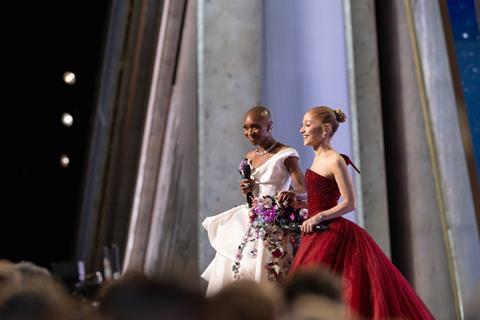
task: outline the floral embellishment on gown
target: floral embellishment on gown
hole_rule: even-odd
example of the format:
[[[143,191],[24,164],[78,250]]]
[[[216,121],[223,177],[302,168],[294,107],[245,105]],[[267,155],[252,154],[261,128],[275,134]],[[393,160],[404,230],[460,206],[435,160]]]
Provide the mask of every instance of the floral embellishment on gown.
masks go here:
[[[232,268],[234,275],[234,279],[240,279],[240,270],[245,248],[249,242],[258,241],[263,242],[268,254],[266,262],[264,266],[268,273],[268,279],[271,281],[277,281],[286,276],[291,265],[292,259],[299,245],[300,237],[300,226],[307,216],[307,211],[304,209],[295,209],[291,207],[284,207],[280,205],[275,197],[268,195],[261,197],[257,197],[253,199],[252,207],[249,212],[249,217],[250,221],[249,226],[239,245]],[[249,252],[252,257],[256,257],[258,250],[254,249]]]

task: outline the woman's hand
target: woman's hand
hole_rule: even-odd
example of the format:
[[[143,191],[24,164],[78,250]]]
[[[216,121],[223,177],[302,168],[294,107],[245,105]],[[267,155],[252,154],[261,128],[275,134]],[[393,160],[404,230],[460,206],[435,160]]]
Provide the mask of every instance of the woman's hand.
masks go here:
[[[320,213],[308,219],[303,222],[300,228],[302,232],[306,233],[310,233],[313,232],[313,228],[321,222],[323,218],[323,217]]]
[[[240,188],[243,195],[245,196],[249,193],[253,193],[254,184],[254,180],[252,179],[244,179],[240,180]]]
[[[293,204],[296,200],[296,193],[289,191],[282,191],[277,194],[277,202],[278,202],[280,206],[284,207],[293,206]]]
[[[292,207],[295,209],[299,209],[306,208],[307,206],[306,200],[303,196],[291,191],[283,191],[279,193],[278,192],[276,199],[279,204],[283,207]]]

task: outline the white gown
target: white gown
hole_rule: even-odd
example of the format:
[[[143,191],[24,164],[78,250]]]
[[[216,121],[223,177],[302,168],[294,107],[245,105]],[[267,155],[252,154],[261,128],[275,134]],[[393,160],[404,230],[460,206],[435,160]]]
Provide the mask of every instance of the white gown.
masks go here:
[[[234,281],[234,273],[232,269],[238,248],[249,226],[248,207],[244,204],[214,216],[208,217],[202,223],[203,227],[207,230],[209,239],[212,246],[216,251],[215,257],[201,276],[208,281],[207,295],[212,295],[229,283]],[[299,157],[297,151],[290,147],[281,150],[252,172],[252,179],[256,181],[254,190],[256,196],[274,195],[279,192],[289,190],[291,179],[283,161],[289,157]],[[248,243],[244,249],[239,276],[243,279],[251,279],[265,285],[269,283],[267,271],[265,266],[269,253],[264,247],[263,241],[257,240]],[[255,249],[257,250],[256,255],[247,254]]]

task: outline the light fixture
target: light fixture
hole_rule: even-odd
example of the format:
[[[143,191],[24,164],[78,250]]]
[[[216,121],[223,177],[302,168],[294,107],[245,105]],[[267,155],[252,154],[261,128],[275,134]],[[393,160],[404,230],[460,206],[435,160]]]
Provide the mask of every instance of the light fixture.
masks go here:
[[[64,71],[63,78],[64,82],[69,85],[74,85],[76,81],[76,76],[73,72],[67,71],[65,73]]]
[[[70,161],[69,157],[64,154],[63,153],[60,157],[60,163],[63,168],[67,168],[69,166],[70,162]]]
[[[67,113],[63,113],[62,116],[62,123],[67,127],[71,127],[73,124],[73,116],[71,114]]]

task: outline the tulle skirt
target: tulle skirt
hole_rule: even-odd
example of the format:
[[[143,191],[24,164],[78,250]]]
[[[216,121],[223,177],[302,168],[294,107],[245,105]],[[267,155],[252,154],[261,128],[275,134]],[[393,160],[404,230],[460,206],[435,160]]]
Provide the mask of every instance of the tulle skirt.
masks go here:
[[[352,222],[342,217],[327,221],[330,229],[302,236],[301,243],[292,265],[290,273],[303,268],[321,265],[325,266],[341,277],[344,288],[344,299],[351,309],[356,313],[369,319],[389,319],[393,318],[406,319],[435,319],[400,272],[392,263],[366,231]]]

